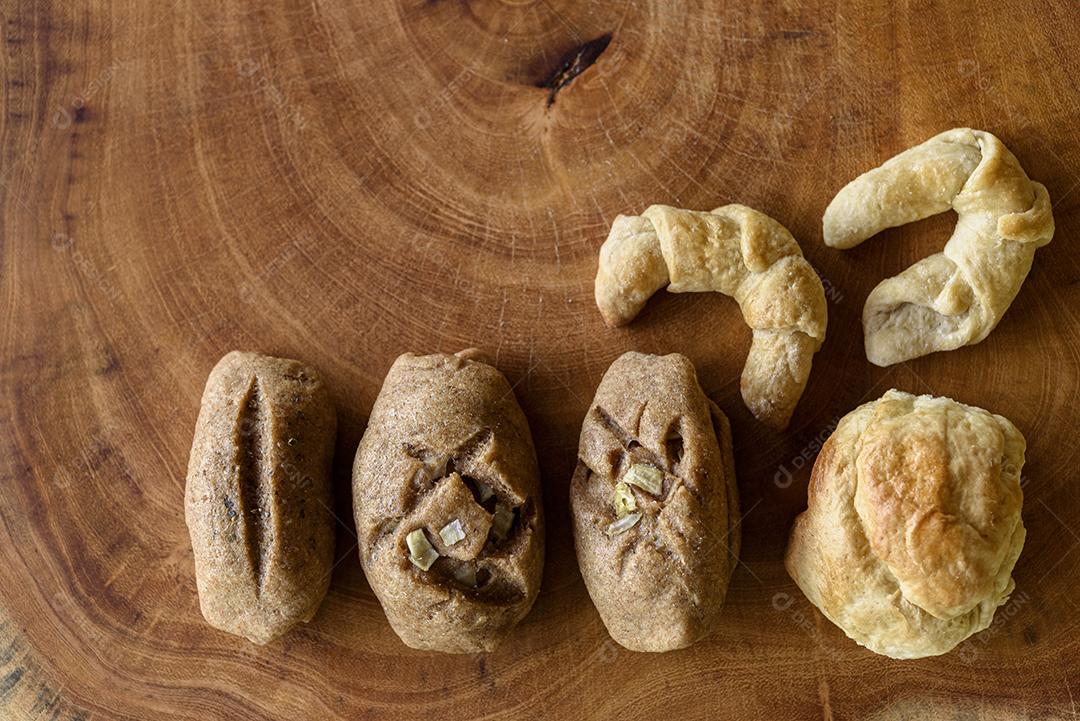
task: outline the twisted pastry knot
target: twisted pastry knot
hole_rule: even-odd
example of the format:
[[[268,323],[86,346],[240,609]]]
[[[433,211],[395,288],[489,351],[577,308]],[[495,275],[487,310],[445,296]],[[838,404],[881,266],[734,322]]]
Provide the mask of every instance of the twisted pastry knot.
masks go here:
[[[848,249],[883,230],[925,218],[952,208],[958,213],[958,223],[943,252],[925,258],[894,277],[882,281],[867,297],[863,315],[866,356],[875,365],[885,366],[938,351],[950,350],[982,341],[994,329],[1017,294],[1032,265],[1035,250],[1051,241],[1055,227],[1045,186],[1030,180],[1010,151],[992,133],[962,128],[947,131],[890,159],[885,164],[858,177],[842,189],[828,206],[823,219],[824,242],[830,247]]]
[[[754,338],[742,373],[741,389],[745,404],[758,419],[777,430],[785,428],[804,389],[810,371],[812,359],[824,340],[827,320],[825,296],[820,280],[788,230],[769,216],[742,205],[728,205],[709,212],[684,210],[662,205],[652,205],[640,216],[617,216],[601,251],[595,286],[596,302],[606,322],[614,327],[631,322],[652,295],[666,285],[671,292],[717,291],[736,299]]]

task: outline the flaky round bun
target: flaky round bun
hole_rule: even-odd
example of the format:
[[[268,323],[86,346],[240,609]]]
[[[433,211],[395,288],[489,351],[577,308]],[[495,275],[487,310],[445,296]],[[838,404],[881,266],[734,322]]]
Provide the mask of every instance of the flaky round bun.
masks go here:
[[[878,400],[861,406],[842,419],[815,462],[808,493],[808,509],[796,519],[786,555],[786,568],[810,601],[855,641],[877,653],[896,658],[916,658],[946,653],[972,634],[989,627],[996,609],[1005,602],[1015,586],[1011,574],[1026,537],[1021,515],[1020,471],[1024,461],[1025,440],[1012,423],[1003,417],[944,398],[914,395],[892,390]]]

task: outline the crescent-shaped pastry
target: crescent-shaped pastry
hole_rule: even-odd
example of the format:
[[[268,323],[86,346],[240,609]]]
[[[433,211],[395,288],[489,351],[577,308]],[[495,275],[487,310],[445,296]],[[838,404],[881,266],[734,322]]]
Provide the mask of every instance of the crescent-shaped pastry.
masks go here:
[[[886,366],[934,352],[953,349],[980,342],[993,330],[1015,297],[1031,267],[1035,250],[1050,242],[1055,229],[1047,190],[1042,184],[1030,180],[1010,151],[992,133],[964,128],[947,131],[905,151],[846,185],[831,202],[823,217],[824,243],[833,248],[849,249],[881,231],[953,209],[958,213],[958,223],[943,251],[919,261],[895,277],[884,280],[869,294],[864,307],[863,318],[866,356],[874,365]]]
[[[754,337],[741,377],[741,389],[745,404],[758,419],[777,430],[785,428],[808,380],[813,355],[824,341],[827,319],[825,296],[820,279],[787,229],[769,216],[742,205],[728,205],[709,212],[685,210],[654,204],[640,216],[617,216],[601,251],[595,285],[595,299],[605,321],[614,327],[631,322],[652,295],[666,285],[670,292],[716,291],[735,298]]]
[[[916,658],[942,654],[991,624],[996,609],[1006,602],[1014,587],[1012,572],[1023,546],[1021,471],[1026,441],[1013,424],[1003,417],[941,397],[919,396],[892,390],[878,400],[862,405],[844,417],[823,447],[814,465],[808,492],[808,509],[795,520],[785,560],[786,569],[810,601],[855,641],[877,653],[896,658]]]

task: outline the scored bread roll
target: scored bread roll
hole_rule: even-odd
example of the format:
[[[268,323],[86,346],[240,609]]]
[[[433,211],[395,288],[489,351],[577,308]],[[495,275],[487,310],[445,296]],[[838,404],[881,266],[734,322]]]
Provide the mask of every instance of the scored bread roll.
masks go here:
[[[298,361],[233,350],[219,361],[207,379],[190,456],[185,493],[185,515],[192,543],[200,608],[209,625],[264,645],[314,616],[329,587],[333,559],[335,521],[331,508],[330,470],[336,431],[336,415],[326,387],[316,371]]]
[[[680,354],[657,356],[628,352],[616,360],[604,375],[581,430],[578,464],[572,479],[570,493],[575,544],[580,569],[590,595],[613,640],[630,650],[660,652],[688,646],[715,630],[740,548],[739,516],[730,427],[726,417],[701,389],[692,363]]]
[[[456,354],[402,355],[394,362],[383,383],[353,465],[353,498],[360,557],[366,576],[396,634],[409,647],[455,653],[493,651],[528,612],[538,594],[543,568],[544,524],[537,463],[528,424],[505,377],[471,350]]]

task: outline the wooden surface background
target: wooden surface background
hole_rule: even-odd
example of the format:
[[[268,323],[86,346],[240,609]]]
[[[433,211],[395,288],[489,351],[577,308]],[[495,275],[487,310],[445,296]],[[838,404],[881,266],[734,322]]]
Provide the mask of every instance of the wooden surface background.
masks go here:
[[[1080,268],[1074,246],[1080,223],[1080,12],[1073,1],[700,3],[543,0],[0,0],[2,272],[0,279],[0,717],[5,719],[606,718],[1072,718],[1080,691],[1077,407],[1080,400]],[[1016,572],[1017,592],[990,629],[945,657],[897,663],[860,649],[812,609],[780,564],[790,522],[803,505],[811,458],[840,415],[891,387],[952,396],[1008,416],[1028,437],[1024,518],[1030,533]],[[349,465],[391,359],[403,351],[456,350],[473,344],[487,350],[514,384],[539,448],[548,521],[548,555],[542,594],[510,645],[494,654],[456,657],[410,651],[396,639],[359,570],[348,501]],[[581,420],[604,368],[627,349],[688,354],[733,425],[745,521],[743,563],[735,573],[721,631],[691,649],[659,656],[628,653],[610,642],[586,594],[574,559],[565,499]],[[208,628],[199,615],[181,493],[200,394],[212,364],[234,347],[304,359],[327,377],[341,418],[335,465],[339,556],[329,595],[312,623],[264,649]],[[981,345],[880,370],[864,360],[859,316],[869,288],[944,244],[952,214],[891,231],[847,253],[822,247],[819,220],[828,200],[848,179],[940,131],[962,124],[995,132],[1050,191],[1058,229],[999,328]],[[627,329],[606,329],[591,299],[597,251],[615,214],[658,202],[705,209],[737,200],[786,223],[826,281],[830,331],[790,430],[776,435],[753,420],[740,401],[737,383],[750,335],[729,298],[660,294]]]

